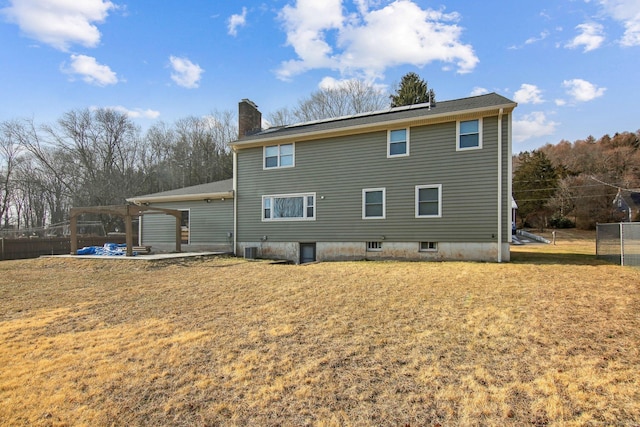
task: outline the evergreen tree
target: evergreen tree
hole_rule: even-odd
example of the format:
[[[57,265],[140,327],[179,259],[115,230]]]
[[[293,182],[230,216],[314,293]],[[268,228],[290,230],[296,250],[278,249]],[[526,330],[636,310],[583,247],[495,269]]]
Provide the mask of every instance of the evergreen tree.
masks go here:
[[[391,103],[391,107],[396,107],[430,102],[435,105],[435,93],[433,89],[429,89],[426,81],[422,79],[419,75],[413,72],[409,72],[403,76],[395,94],[390,95]]]
[[[558,189],[558,174],[556,169],[543,151],[535,150],[532,153],[524,152],[519,155],[517,160],[519,165],[513,176],[513,194],[518,206],[518,213],[523,220],[533,226],[538,226],[542,228],[547,225],[547,219],[549,215],[548,203]]]

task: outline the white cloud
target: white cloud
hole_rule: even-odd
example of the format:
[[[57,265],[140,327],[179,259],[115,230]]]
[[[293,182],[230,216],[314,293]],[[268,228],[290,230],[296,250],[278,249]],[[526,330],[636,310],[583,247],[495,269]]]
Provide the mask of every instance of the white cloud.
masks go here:
[[[284,80],[311,69],[326,68],[338,70],[347,75],[372,80],[381,77],[387,68],[403,64],[411,64],[420,67],[435,61],[443,62],[445,66],[456,65],[458,74],[471,72],[479,61],[471,45],[460,43],[462,28],[457,25],[460,16],[456,13],[445,13],[441,10],[422,9],[412,0],[397,0],[379,9],[370,9],[380,2],[365,0],[354,0],[358,11],[347,15],[342,0],[297,0],[295,6],[285,6],[280,15],[287,33],[287,43],[294,48],[298,58],[282,63],[277,75]]]
[[[362,86],[363,84],[362,80],[354,79],[335,79],[332,77],[324,77],[318,85],[319,88],[324,90],[329,89],[343,89],[358,88]],[[383,84],[379,84],[367,82],[363,82],[367,86],[371,85],[371,87],[381,93],[386,92],[389,86]]]
[[[83,55],[71,55],[71,62],[68,68],[63,65],[62,70],[69,74],[81,76],[83,81],[87,83],[99,86],[104,86],[118,83],[119,80],[115,72],[114,72],[106,65],[99,64],[94,57]]]
[[[479,87],[474,87],[471,92],[470,95],[471,96],[477,96],[489,93],[489,90],[485,89],[487,88]]]
[[[602,25],[597,23],[586,23],[576,26],[576,29],[582,32],[571,41],[564,46],[572,49],[577,48],[584,45],[584,52],[588,52],[596,49],[601,46],[605,39],[603,35],[604,30]]]
[[[566,89],[567,94],[571,96],[576,102],[587,102],[604,95],[606,88],[599,87],[583,79],[563,80],[563,85]]]
[[[513,120],[513,137],[515,142],[522,142],[528,139],[538,137],[554,134],[559,123],[548,120],[546,116],[543,112],[532,112],[532,113],[525,115],[519,120]]]
[[[542,98],[541,91],[536,85],[526,84],[522,84],[520,89],[514,93],[514,101],[520,104],[530,104],[528,103],[537,104],[545,102]]]
[[[562,99],[557,99],[554,101],[557,106],[562,106],[566,105],[566,100]]]
[[[155,110],[147,109],[145,110],[141,108],[136,108],[132,110],[127,108],[123,106],[117,105],[119,106],[114,106],[104,107],[127,115],[131,118],[155,119],[160,116],[160,112]]]
[[[545,30],[546,31],[541,32],[539,36],[537,37],[532,37],[526,40],[525,43],[526,44],[532,44],[541,41],[545,39],[549,36],[549,32]]]
[[[170,56],[170,60],[173,71],[170,76],[174,82],[180,86],[187,88],[196,88],[199,86],[199,82],[204,71],[198,64],[195,64],[188,59],[172,56]]]
[[[640,46],[640,2],[637,0],[599,0],[599,1],[606,13],[614,19],[622,23],[625,28],[624,34],[620,41],[620,44],[627,47],[634,46]]]
[[[101,35],[95,24],[104,22],[110,10],[118,8],[115,4],[109,1],[101,0],[9,0],[12,5],[1,10],[2,14],[6,15],[10,21],[15,22],[20,28],[23,33],[29,37],[47,44],[63,51],[68,51],[71,44],[79,44],[86,47],[94,47],[98,45]]]
[[[229,18],[228,23],[228,34],[235,36],[237,35],[237,31],[238,27],[243,27],[246,23],[247,9],[243,6],[241,14],[234,14]]]

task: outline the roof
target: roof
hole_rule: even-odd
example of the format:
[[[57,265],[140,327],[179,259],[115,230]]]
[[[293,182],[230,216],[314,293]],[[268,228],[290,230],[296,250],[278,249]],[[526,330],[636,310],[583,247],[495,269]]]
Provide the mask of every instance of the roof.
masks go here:
[[[496,93],[492,93],[483,95],[446,101],[440,101],[433,106],[428,103],[405,106],[335,118],[266,129],[243,138],[230,144],[233,148],[258,145],[267,141],[283,139],[312,139],[319,136],[327,136],[331,134],[352,133],[359,131],[368,131],[377,126],[414,122],[418,120],[434,121],[445,119],[450,120],[452,116],[498,110],[502,108],[509,111],[518,106],[515,102]]]
[[[623,189],[619,189],[614,202],[618,201],[618,198],[622,198],[628,207],[636,210],[640,209],[640,192],[627,190]]]
[[[128,198],[127,201],[135,204],[164,202],[187,201],[199,200],[233,198],[234,194],[233,187],[233,179],[228,179],[220,181],[181,188],[162,192]]]

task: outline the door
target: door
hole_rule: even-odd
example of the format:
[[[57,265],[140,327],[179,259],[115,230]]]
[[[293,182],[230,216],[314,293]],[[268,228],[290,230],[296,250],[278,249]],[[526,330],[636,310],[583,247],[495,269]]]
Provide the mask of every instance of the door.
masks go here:
[[[316,243],[300,243],[300,263],[302,264],[316,261]]]

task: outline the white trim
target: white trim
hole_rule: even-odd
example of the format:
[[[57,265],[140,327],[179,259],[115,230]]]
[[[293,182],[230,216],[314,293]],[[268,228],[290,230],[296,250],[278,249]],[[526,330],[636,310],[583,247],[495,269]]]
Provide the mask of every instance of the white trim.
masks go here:
[[[278,169],[291,168],[295,167],[295,142],[291,142],[287,143],[277,144],[263,146],[262,164],[263,170],[271,170]],[[292,165],[281,166],[281,159],[282,155],[281,152],[281,147],[285,145],[292,145]],[[267,167],[266,164],[266,149],[271,147],[277,147],[278,151],[277,156],[277,166]]]
[[[503,109],[499,109],[498,119],[498,183],[497,193],[498,203],[497,209],[498,223],[497,237],[498,247],[498,254],[497,261],[498,263],[502,262],[502,226],[503,222],[502,215],[503,210],[502,208],[503,198],[502,194],[503,184],[502,185],[503,174],[502,167],[503,169],[502,150],[503,145],[502,124]]]
[[[415,199],[414,201],[415,205],[415,218],[438,218],[442,217],[442,184],[431,184],[429,185],[415,185]],[[438,215],[419,215],[419,190],[427,188],[434,188],[438,189]]]
[[[362,219],[366,220],[379,219],[386,219],[386,188],[368,188],[362,190]],[[382,216],[366,216],[366,193],[371,192],[376,192],[381,190],[382,194]]]
[[[483,145],[483,118],[476,118],[478,119],[458,120],[456,122],[456,151],[462,151],[475,150],[482,149]],[[470,122],[473,121],[478,121],[478,146],[470,147],[460,147],[460,126],[462,122]]]
[[[159,203],[172,202],[195,201],[218,200],[234,198],[234,190],[226,192],[210,193],[184,194],[182,195],[155,196],[143,197],[135,197],[126,199],[126,201],[139,205],[145,203]]]
[[[238,202],[236,196],[233,199],[233,252],[236,257],[237,255],[237,250],[238,214],[237,216],[238,208]],[[238,166],[237,151],[233,150],[233,191],[235,196],[237,191],[238,181],[237,174],[238,176]]]
[[[410,127],[405,128],[389,129],[387,132],[387,158],[408,157],[410,154]],[[401,154],[391,154],[391,133],[395,131],[400,131],[405,129],[405,134],[406,138],[405,139],[406,149],[405,153]]]
[[[261,218],[262,222],[285,222],[308,221],[315,221],[317,214],[317,198],[315,192],[310,192],[308,193],[301,193],[279,194],[263,195],[261,198]],[[265,218],[264,211],[264,203],[265,199],[271,199],[271,210],[273,213],[273,199],[276,198],[294,198],[303,197],[303,217],[287,218]],[[307,207],[308,209],[307,198],[309,196],[313,197],[313,217],[307,217]]]

